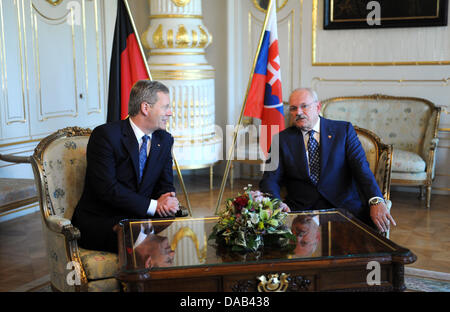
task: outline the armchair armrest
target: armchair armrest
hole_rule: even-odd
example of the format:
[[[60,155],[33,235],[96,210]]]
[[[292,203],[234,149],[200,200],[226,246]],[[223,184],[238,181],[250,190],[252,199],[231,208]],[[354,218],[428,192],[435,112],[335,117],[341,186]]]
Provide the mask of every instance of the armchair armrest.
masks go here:
[[[0,152],[0,160],[2,160],[6,162],[17,163],[31,163],[31,157],[29,156],[18,156],[7,154],[1,154]]]
[[[80,237],[80,232],[77,228],[72,225],[71,220],[67,219],[66,218],[54,215],[49,215],[46,220],[46,223],[49,229],[54,232],[63,234],[67,239],[69,241],[77,241]]]
[[[390,211],[392,207],[392,202],[389,200],[385,200],[386,204],[386,207],[389,212],[390,212]]]
[[[389,173],[390,168],[389,155],[388,151],[384,151],[380,156],[379,160],[378,161],[374,175],[378,185],[384,197],[388,197],[389,187],[390,189],[389,183],[390,185],[390,171]]]
[[[55,232],[62,233],[65,226],[71,225],[71,220],[59,216],[53,215],[51,215],[47,217],[47,224],[50,229],[51,230]]]
[[[430,142],[430,150],[436,150],[438,145],[439,139],[437,138],[433,138]]]

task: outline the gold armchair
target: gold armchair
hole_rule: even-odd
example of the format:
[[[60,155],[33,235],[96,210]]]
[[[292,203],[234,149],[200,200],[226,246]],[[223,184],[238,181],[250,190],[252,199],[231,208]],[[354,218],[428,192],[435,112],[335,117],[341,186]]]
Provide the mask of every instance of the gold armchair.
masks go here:
[[[364,150],[370,168],[374,175],[380,189],[386,202],[388,210],[391,210],[392,204],[390,200],[391,169],[392,163],[392,145],[384,144],[378,136],[372,132],[366,129],[354,126],[356,132]],[[389,232],[387,232],[385,237],[389,238]]]
[[[74,210],[83,190],[86,167],[86,147],[92,130],[75,127],[69,127],[58,131],[46,137],[39,143],[30,159],[39,196],[39,201],[43,227],[44,238],[46,242],[51,284],[53,291],[120,291],[119,283],[114,276],[118,269],[118,258],[116,254],[100,251],[86,250],[78,247],[77,241],[82,233],[70,223]]]

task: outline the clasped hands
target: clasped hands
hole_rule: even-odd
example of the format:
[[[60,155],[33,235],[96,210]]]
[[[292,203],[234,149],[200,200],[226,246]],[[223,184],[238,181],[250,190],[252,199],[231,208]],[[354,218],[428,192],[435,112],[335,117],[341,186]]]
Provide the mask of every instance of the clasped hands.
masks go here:
[[[160,216],[163,217],[175,216],[176,213],[179,209],[179,202],[176,196],[175,192],[167,192],[160,196],[157,201],[156,213]]]

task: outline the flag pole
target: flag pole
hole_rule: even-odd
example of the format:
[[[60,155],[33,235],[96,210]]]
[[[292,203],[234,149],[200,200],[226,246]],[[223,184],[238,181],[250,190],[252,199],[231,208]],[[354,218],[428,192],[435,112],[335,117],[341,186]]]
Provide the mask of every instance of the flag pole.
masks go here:
[[[274,0],[270,0],[268,6],[264,22],[259,40],[256,54],[254,58],[253,63],[248,82],[247,88],[239,117],[237,126],[234,131],[232,144],[231,144],[228,155],[225,171],[222,181],[217,203],[216,206],[215,213],[217,216],[219,209],[222,199],[226,182],[229,172],[234,151],[234,147],[236,143],[238,131],[241,125],[249,91],[253,77],[255,68],[263,40],[268,21],[269,16],[272,6]]]
[[[144,61],[145,67],[150,81],[152,81],[152,77],[149,68],[147,60],[142,46],[139,34],[137,31],[133,17],[127,0],[122,0],[125,5],[136,37],[141,55]],[[173,159],[179,179],[187,204],[190,216],[193,217],[192,212],[191,205],[189,199],[182,176],[181,171],[174,153],[172,153]]]

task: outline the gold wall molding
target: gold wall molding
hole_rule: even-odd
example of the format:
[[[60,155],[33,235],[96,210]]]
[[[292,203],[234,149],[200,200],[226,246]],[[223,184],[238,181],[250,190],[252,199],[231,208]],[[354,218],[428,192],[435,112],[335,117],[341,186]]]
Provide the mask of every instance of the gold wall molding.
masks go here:
[[[385,82],[402,84],[407,83],[438,83],[443,85],[441,86],[449,86],[450,84],[450,78],[446,78],[431,80],[432,79],[426,80],[404,79],[331,79],[316,77],[315,76],[312,80],[313,84],[317,82],[342,82],[365,83],[381,83],[379,82],[385,83]]]
[[[215,75],[215,70],[151,70],[152,77],[157,80],[195,80],[210,79],[214,79]]]
[[[148,35],[148,30],[143,35],[144,46],[148,49],[163,49],[167,48],[190,49],[198,48],[203,49],[212,43],[212,35],[200,24],[193,27],[188,27],[183,24],[179,24],[174,28],[165,29],[161,22],[156,28],[151,37],[153,46],[148,43],[146,39]]]
[[[20,141],[8,143],[0,144],[0,148],[12,146],[17,145],[29,143],[35,142],[39,142],[41,139],[40,137],[39,139],[35,139],[29,140]]]
[[[63,0],[47,0],[45,1],[54,6],[55,6],[59,5]]]
[[[402,61],[380,62],[318,62],[316,54],[317,50],[317,46],[318,8],[318,0],[313,0],[312,19],[312,50],[311,52],[312,58],[311,62],[313,66],[373,66],[413,66],[446,65],[450,65],[450,60],[438,61]]]
[[[284,8],[289,0],[283,0],[282,1],[272,0],[277,2],[277,12]],[[266,9],[262,8],[259,2],[259,0],[253,0],[253,3],[256,8],[260,11],[264,13],[268,12],[267,11]],[[281,5],[280,3],[281,1]]]
[[[189,4],[191,0],[171,0],[175,5],[179,7],[183,7]]]

